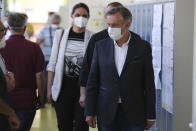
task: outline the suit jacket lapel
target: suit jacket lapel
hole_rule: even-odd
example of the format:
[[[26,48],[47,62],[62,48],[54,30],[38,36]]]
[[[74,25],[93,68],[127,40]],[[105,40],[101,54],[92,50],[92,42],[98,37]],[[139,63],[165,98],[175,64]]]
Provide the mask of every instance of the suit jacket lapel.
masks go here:
[[[115,75],[119,78],[119,77],[116,66],[115,61],[115,54],[114,49],[115,51],[114,47],[115,49],[114,45],[114,41],[113,40],[109,38],[109,42],[108,40],[109,44],[108,42],[109,47],[108,51],[110,52],[111,56],[110,55],[110,60],[113,66],[111,67],[114,72]]]
[[[123,69],[121,75],[122,76],[128,66],[129,63],[132,59],[136,53],[136,50],[134,40],[132,37],[132,35],[128,45],[128,49],[126,58],[125,63],[123,67]]]

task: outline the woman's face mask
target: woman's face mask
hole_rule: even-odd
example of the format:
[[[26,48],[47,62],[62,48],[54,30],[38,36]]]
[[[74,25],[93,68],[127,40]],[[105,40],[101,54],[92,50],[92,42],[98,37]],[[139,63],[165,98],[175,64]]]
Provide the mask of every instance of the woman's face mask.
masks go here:
[[[75,17],[74,20],[74,24],[79,27],[81,28],[86,27],[87,23],[88,23],[88,19],[84,17],[80,16],[81,17]]]
[[[78,27],[81,28],[82,28],[86,27],[88,22],[89,16],[88,12],[85,8],[81,7],[79,8],[74,9],[76,10],[72,10],[74,11],[71,17],[72,17],[73,21],[73,24]]]

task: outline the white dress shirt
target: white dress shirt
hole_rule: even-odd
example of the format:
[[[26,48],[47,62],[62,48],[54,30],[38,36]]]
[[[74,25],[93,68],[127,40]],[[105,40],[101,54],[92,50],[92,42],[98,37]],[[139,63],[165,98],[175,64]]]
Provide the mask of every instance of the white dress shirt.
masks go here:
[[[119,44],[116,43],[116,41],[114,41],[114,46],[115,44],[114,48],[115,46],[114,52],[115,62],[117,71],[119,76],[121,75],[123,69],[126,59],[128,49],[128,45],[131,37],[131,34],[127,42],[122,45],[121,47],[117,45]]]
[[[131,38],[131,33],[128,40],[128,41],[124,43],[121,47],[119,46],[118,45],[114,39],[114,51],[115,63],[118,74],[120,76],[121,74],[125,63],[128,50],[128,45]],[[118,102],[118,103],[122,103],[121,100],[120,96]]]

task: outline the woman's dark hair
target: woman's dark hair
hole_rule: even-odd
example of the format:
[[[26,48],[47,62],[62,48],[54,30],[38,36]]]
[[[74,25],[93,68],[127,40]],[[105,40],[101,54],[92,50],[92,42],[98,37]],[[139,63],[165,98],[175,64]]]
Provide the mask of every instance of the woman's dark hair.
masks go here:
[[[88,15],[89,18],[90,14],[88,6],[84,3],[79,3],[75,5],[74,4],[72,11],[72,15],[73,15],[76,9],[79,8],[83,8],[87,11]]]

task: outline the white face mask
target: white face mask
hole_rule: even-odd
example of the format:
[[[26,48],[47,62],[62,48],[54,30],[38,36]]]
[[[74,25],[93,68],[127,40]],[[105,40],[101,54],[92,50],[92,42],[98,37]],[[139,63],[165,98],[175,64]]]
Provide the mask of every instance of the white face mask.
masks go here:
[[[60,26],[57,24],[51,24],[51,28],[56,29]]]
[[[74,20],[75,25],[81,28],[83,27],[87,27],[86,26],[88,22],[88,19],[84,17],[80,16],[81,17],[75,17]]]
[[[6,44],[5,35],[0,41],[0,49],[3,48],[5,48]]]
[[[111,39],[116,40],[118,40],[122,38],[123,36],[121,32],[121,28],[114,28],[108,27],[108,33]]]
[[[4,28],[8,28],[9,24],[8,26],[8,23],[6,19],[3,23],[3,25],[6,27]]]

